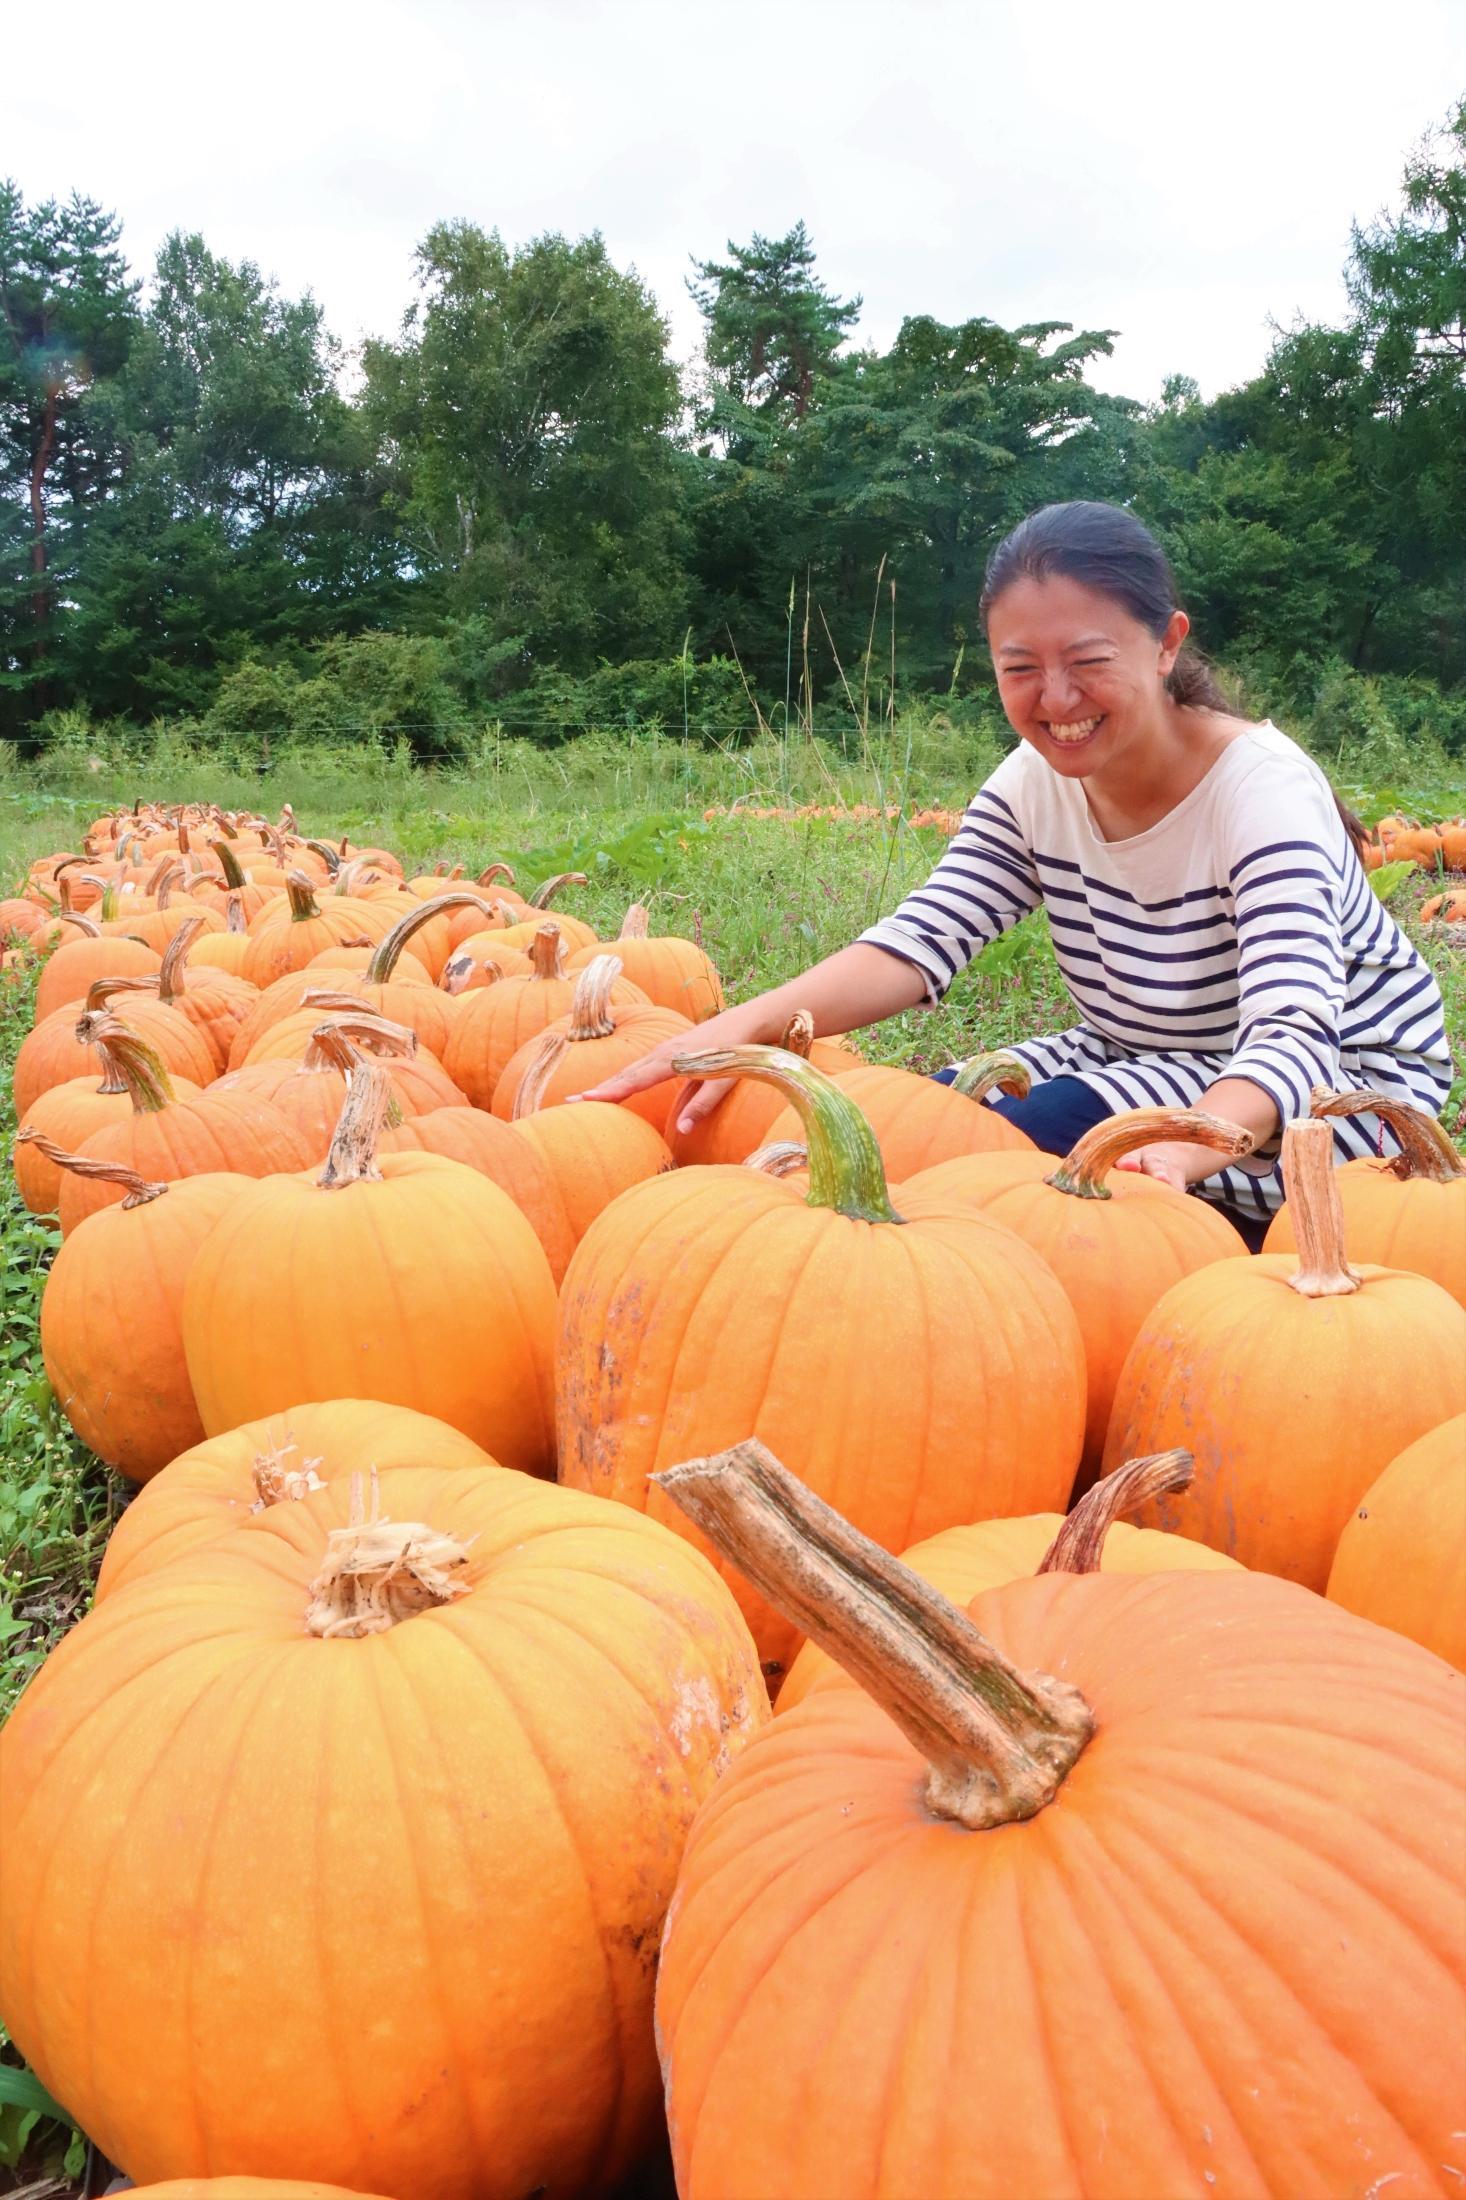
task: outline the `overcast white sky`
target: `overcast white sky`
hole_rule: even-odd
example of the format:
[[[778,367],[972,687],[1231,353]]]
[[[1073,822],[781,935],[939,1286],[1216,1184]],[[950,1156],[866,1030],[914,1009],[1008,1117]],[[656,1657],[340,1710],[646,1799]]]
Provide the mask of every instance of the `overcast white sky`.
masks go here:
[[[412,245],[436,219],[462,215],[519,242],[545,230],[602,231],[615,261],[637,266],[671,320],[678,357],[694,353],[700,322],[683,289],[689,258],[806,220],[827,282],[865,300],[860,335],[885,343],[907,313],[1068,321],[1122,332],[1100,384],[1147,399],[1172,370],[1194,374],[1208,394],[1249,376],[1264,360],[1272,321],[1338,316],[1351,216],[1368,217],[1396,195],[1405,152],[1466,87],[1466,0],[1216,0],[1206,6],[1133,0],[736,0],[292,0],[209,7],[198,0],[75,0],[9,10],[0,101],[0,164],[32,199],[81,189],[118,210],[138,273],[171,227],[199,230],[216,253],[254,260],[293,294],[311,288],[344,341],[394,330],[410,293]]]

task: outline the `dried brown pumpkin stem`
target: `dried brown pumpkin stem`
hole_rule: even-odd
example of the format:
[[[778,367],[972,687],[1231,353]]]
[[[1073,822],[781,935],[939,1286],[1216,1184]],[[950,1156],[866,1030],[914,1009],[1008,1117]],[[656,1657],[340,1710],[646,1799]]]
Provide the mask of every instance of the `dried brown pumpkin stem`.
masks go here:
[[[809,1159],[810,1184],[808,1204],[874,1223],[899,1223],[901,1219],[891,1204],[879,1146],[866,1116],[834,1081],[791,1052],[773,1047],[747,1046],[676,1055],[670,1064],[678,1075],[693,1078],[749,1077],[775,1086],[802,1117]]]
[[[226,887],[236,891],[242,890],[248,882],[229,838],[221,838],[210,842],[210,846],[219,861]]]
[[[643,904],[634,903],[628,907],[623,919],[618,936],[622,939],[647,939],[649,935],[649,913]]]
[[[292,870],[286,873],[286,887],[289,905],[290,921],[303,922],[322,915],[314,895],[318,882],[302,871]]]
[[[68,1154],[35,1127],[27,1127],[16,1133],[16,1142],[33,1144],[48,1161],[84,1179],[123,1185],[127,1188],[127,1195],[120,1204],[127,1211],[164,1195],[171,1187],[168,1183],[149,1181],[124,1164],[82,1155]]]
[[[619,956],[609,953],[595,955],[578,975],[571,1001],[568,1037],[573,1043],[612,1036],[617,1026],[611,1003],[612,992],[624,968]]]
[[[247,933],[247,926],[243,910],[241,892],[231,890],[226,896],[226,931],[237,936]]]
[[[358,1183],[381,1181],[375,1153],[391,1091],[388,1071],[376,1064],[363,1060],[348,1081],[348,1088],[322,1173],[316,1181],[322,1190],[335,1191]]]
[[[364,1046],[371,1054],[410,1059],[418,1050],[417,1032],[364,1010],[336,1015],[313,1030],[304,1057],[304,1067],[312,1071],[330,1067],[350,1076],[361,1069],[365,1058],[360,1049]]]
[[[516,1090],[510,1120],[517,1122],[537,1112],[543,1104],[545,1093],[569,1041],[563,1032],[547,1031],[542,1036]]]
[[[270,1452],[256,1454],[251,1473],[257,1495],[250,1511],[257,1513],[279,1503],[297,1501],[326,1486],[315,1470],[322,1462],[320,1458],[298,1459],[298,1446],[287,1436]]]
[[[113,1071],[130,1097],[134,1114],[154,1114],[178,1102],[164,1064],[151,1046],[121,1020],[102,1012],[85,1013],[77,1024],[77,1036],[81,1043],[105,1049]]]
[[[1080,1692],[1048,1675],[1016,1669],[959,1609],[907,1567],[860,1533],[788,1471],[755,1439],[714,1457],[688,1462],[652,1477],[771,1603],[850,1673],[928,1760],[925,1800],[933,1814],[977,1831],[1031,1817],[1051,1801],[1094,1730],[1093,1717]]]
[[[326,868],[328,875],[334,880],[342,869],[342,856],[331,843],[318,839],[306,839],[303,845],[320,857]]]
[[[555,875],[541,883],[528,898],[530,908],[537,910],[546,909],[562,888],[569,886],[583,886],[589,883],[586,874],[568,872]]]
[[[1466,1158],[1457,1150],[1439,1119],[1393,1095],[1371,1089],[1338,1095],[1316,1087],[1310,1095],[1312,1115],[1318,1119],[1348,1118],[1363,1113],[1377,1114],[1393,1133],[1403,1150],[1387,1162],[1390,1172],[1405,1182],[1416,1178],[1443,1184],[1466,1177]]]
[[[1292,1289],[1309,1298],[1349,1295],[1360,1288],[1362,1279],[1346,1260],[1343,1214],[1335,1175],[1333,1134],[1329,1123],[1320,1120],[1298,1119],[1288,1123],[1283,1132],[1281,1164],[1287,1204],[1293,1220],[1298,1256],[1298,1270],[1286,1279]]]
[[[178,927],[163,954],[159,977],[159,998],[170,1005],[187,990],[184,967],[190,952],[205,923],[204,915],[199,913],[189,917]]]
[[[57,920],[61,924],[71,926],[84,937],[99,939],[103,936],[101,925],[89,916],[70,909],[61,912]]]
[[[1255,1142],[1248,1131],[1202,1111],[1155,1108],[1133,1110],[1103,1120],[1086,1133],[1045,1181],[1055,1189],[1081,1198],[1107,1199],[1113,1196],[1103,1179],[1122,1157],[1160,1140],[1201,1144],[1233,1161],[1247,1156]]]
[[[358,1639],[379,1633],[466,1594],[470,1585],[459,1576],[469,1557],[469,1546],[421,1522],[395,1522],[378,1516],[374,1475],[372,1518],[363,1517],[360,1476],[352,1476],[350,1522],[329,1532],[323,1564],[310,1585],[306,1632],[320,1639]]]
[[[505,862],[498,861],[491,864],[480,873],[476,882],[480,887],[489,888],[502,877],[512,889],[516,881],[516,875],[512,866]]]
[[[999,1090],[1012,1097],[1026,1098],[1031,1089],[1031,1075],[1027,1066],[1015,1055],[1001,1051],[977,1055],[961,1065],[950,1086],[954,1092],[981,1102],[991,1090]]]
[[[125,992],[158,993],[160,986],[160,973],[120,975],[96,979],[89,987],[84,1000],[83,1021],[87,1015],[102,1012],[115,994]],[[86,1044],[86,1036],[81,1032],[79,1023],[77,1034]]]
[[[552,922],[546,922],[537,928],[529,949],[533,977],[542,980],[560,979],[566,975],[564,947],[559,927]]]
[[[793,1012],[789,1018],[779,1043],[787,1051],[803,1059],[809,1059],[816,1035],[813,1015],[808,1010],[800,1009]]]
[[[1194,1456],[1182,1448],[1131,1460],[1096,1483],[1072,1508],[1040,1565],[1037,1572],[1089,1573],[1100,1569],[1106,1535],[1114,1522],[1156,1496],[1185,1490],[1193,1480]]]

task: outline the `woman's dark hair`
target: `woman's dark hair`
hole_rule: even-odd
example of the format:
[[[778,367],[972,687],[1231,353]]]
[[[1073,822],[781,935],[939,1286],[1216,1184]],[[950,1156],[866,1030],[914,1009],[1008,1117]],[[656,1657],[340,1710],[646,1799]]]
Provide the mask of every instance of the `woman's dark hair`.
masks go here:
[[[988,561],[979,608],[985,631],[992,603],[1020,578],[1043,580],[1054,574],[1071,579],[1121,604],[1138,623],[1160,640],[1175,610],[1182,607],[1172,568],[1159,543],[1133,514],[1121,507],[1089,500],[1047,505],[1026,518],[998,546]],[[1239,716],[1207,662],[1192,649],[1184,645],[1165,683],[1175,702]]]
[[[1170,562],[1151,532],[1127,509],[1102,502],[1074,501],[1048,505],[1028,516],[1001,541],[988,560],[979,609],[985,633],[992,604],[1018,579],[1044,580],[1054,574],[1071,579],[1121,604],[1142,627],[1160,640],[1175,609],[1183,608]],[[1226,695],[1208,662],[1185,644],[1164,684],[1179,705],[1201,707],[1235,718],[1243,715]],[[1335,806],[1357,853],[1367,840],[1367,828],[1334,794]]]

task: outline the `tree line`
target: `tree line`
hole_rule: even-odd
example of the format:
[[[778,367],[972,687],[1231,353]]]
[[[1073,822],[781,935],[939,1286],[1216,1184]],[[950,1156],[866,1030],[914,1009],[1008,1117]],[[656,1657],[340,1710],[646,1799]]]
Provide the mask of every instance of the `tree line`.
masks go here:
[[[767,716],[889,709],[894,695],[940,695],[956,711],[987,697],[975,605],[987,551],[1024,512],[1058,497],[1127,501],[1162,535],[1205,647],[1268,700],[1306,710],[1331,680],[1456,749],[1466,739],[1466,103],[1408,158],[1399,208],[1353,230],[1344,322],[1280,331],[1258,376],[1208,402],[1180,375],[1148,406],[1098,391],[1088,377],[1113,331],[910,316],[886,350],[852,340],[860,302],[831,293],[803,224],[696,264],[691,282],[706,337],[696,372],[679,375],[657,303],[635,272],[614,266],[601,238],[546,235],[517,248],[469,221],[440,223],[417,249],[413,299],[394,338],[366,342],[354,375],[313,298],[289,299],[251,263],[230,264],[195,235],[170,235],[145,286],[128,267],[118,219],[89,197],[29,205],[14,182],[0,186],[0,731],[36,739],[68,707],[141,725],[159,717],[338,738],[402,730],[424,754],[452,747],[455,727],[492,718],[547,739],[587,722],[656,721],[721,735]]]

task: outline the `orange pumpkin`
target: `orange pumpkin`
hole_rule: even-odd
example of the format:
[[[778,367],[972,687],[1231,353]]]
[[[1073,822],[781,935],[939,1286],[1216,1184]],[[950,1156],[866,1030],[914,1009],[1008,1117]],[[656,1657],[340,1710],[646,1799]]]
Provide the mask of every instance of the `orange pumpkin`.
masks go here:
[[[545,1111],[536,1109],[534,1086],[527,1079],[520,1092],[520,1110],[510,1128],[545,1168],[558,1219],[558,1235],[563,1234],[573,1251],[597,1217],[624,1191],[673,1169],[667,1145],[645,1120],[622,1107],[600,1102],[582,1102]],[[548,1248],[551,1241],[547,1227],[541,1230]]]
[[[59,1406],[84,1444],[131,1480],[144,1480],[204,1435],[184,1359],[180,1313],[187,1272],[201,1244],[249,1180],[227,1173],[199,1173],[180,1183],[150,1182],[123,1165],[67,1153],[33,1129],[20,1135],[40,1149],[68,1182],[99,1175],[116,1197],[67,1236],[49,1271],[42,1296],[40,1330],[43,1361]]]
[[[562,1284],[557,1373],[561,1479],[663,1515],[668,1508],[648,1480],[661,1466],[749,1433],[785,1446],[813,1482],[891,1540],[905,1543],[965,1519],[1050,1508],[1065,1502],[1078,1460],[1084,1409],[1083,1350],[1071,1306],[1049,1269],[1012,1234],[941,1199],[908,1199],[900,1216],[892,1209],[873,1136],[840,1082],[777,1049],[743,1048],[677,1058],[682,1074],[765,1076],[796,1101],[805,1118],[812,1185],[807,1203],[779,1182],[742,1168],[683,1170],[629,1190],[589,1228]],[[786,1666],[799,1638],[736,1573],[729,1575],[766,1661]]]
[[[1422,905],[1419,913],[1420,921],[1425,924],[1439,922],[1446,925],[1466,924],[1466,889],[1455,889],[1431,897]],[[1466,839],[1465,830],[1461,838]],[[1458,864],[1451,868],[1463,867]]]
[[[1346,1609],[1411,1638],[1466,1672],[1466,1415],[1455,1416],[1402,1451],[1372,1483],[1344,1527],[1328,1578],[1327,1597]]]
[[[1466,1162],[1437,1119],[1391,1095],[1374,1091],[1334,1095],[1315,1089],[1311,1101],[1315,1117],[1325,1120],[1370,1112],[1387,1122],[1401,1149],[1397,1155],[1348,1161],[1336,1170],[1336,1181],[1351,1253],[1359,1260],[1429,1276],[1466,1308]],[[1269,1224],[1263,1251],[1281,1254],[1297,1251],[1293,1212],[1286,1202]]]
[[[770,1138],[770,1126],[786,1113],[780,1089],[748,1078],[738,1080],[716,1108],[685,1132],[677,1127],[682,1102],[692,1088],[684,1083],[676,1086],[667,1116],[669,1147],[678,1166],[742,1163]],[[840,1041],[815,1037],[813,1019],[806,1011],[795,1011],[777,1042],[786,1051],[808,1060],[827,1076],[841,1077],[861,1065],[859,1057]]]
[[[54,1012],[84,999],[90,986],[98,979],[156,974],[162,968],[159,952],[139,939],[105,935],[87,919],[69,918],[67,935],[43,967],[36,988],[34,1016],[36,1023]],[[73,936],[81,930],[86,936]]]
[[[537,1151],[533,1143],[486,1113],[463,1104],[410,1115],[380,1136],[378,1150],[383,1153],[426,1152],[476,1169],[505,1191],[529,1221],[544,1250],[558,1289],[579,1234],[573,1230],[565,1199],[550,1162]],[[640,1172],[648,1175],[670,1162],[663,1148],[658,1158]]]
[[[304,1404],[201,1441],[172,1456],[163,1472],[154,1476],[118,1520],[106,1545],[96,1589],[97,1601],[199,1546],[232,1536],[270,1506],[295,1501],[328,1482],[358,1473],[409,1467],[439,1471],[496,1469],[496,1462],[466,1435],[431,1416],[377,1401],[341,1399]]]
[[[158,998],[201,1032],[219,1074],[226,1068],[234,1034],[259,998],[258,989],[242,976],[208,964],[192,969],[188,963],[198,940],[202,917],[195,915],[177,928],[161,961]]]
[[[1000,1114],[980,1103],[982,1092],[992,1083],[1015,1081],[1015,1072],[1026,1088],[1027,1074],[1012,1057],[983,1056],[967,1067],[970,1075],[951,1088],[904,1070],[856,1062],[839,1073],[842,1087],[871,1123],[889,1180],[902,1183],[940,1162],[964,1155],[1005,1151],[1032,1153],[1035,1149],[1026,1134]],[[794,1139],[800,1134],[797,1113],[788,1109],[775,1118],[766,1132],[769,1143]]]
[[[57,1214],[63,1177],[60,1167],[46,1157],[39,1142],[25,1142],[23,1133],[34,1130],[55,1145],[74,1153],[96,1130],[131,1117],[133,1100],[112,1049],[107,1018],[95,1019],[90,1044],[100,1063],[101,1077],[77,1078],[51,1087],[37,1097],[24,1116],[12,1156],[17,1188],[24,1203],[33,1214]],[[204,1089],[178,1077],[169,1080],[174,1094],[184,1098],[195,1097]]]
[[[983,1593],[966,1616],[767,1464],[744,1463],[752,1447],[669,1474],[666,1486],[854,1676],[773,1721],[720,1783],[689,1836],[659,1969],[656,2010],[680,2200],[1049,2196],[1446,2192],[1466,2170],[1466,1907],[1459,1888],[1466,1827],[1458,1677],[1418,1648],[1281,1581],[1242,1573],[1050,1573]]]
[[[698,944],[674,935],[650,938],[648,912],[642,904],[633,904],[627,911],[614,947],[628,979],[640,986],[654,1005],[676,1011],[693,1023],[704,1021],[723,1010],[725,1002],[719,973]],[[590,945],[571,955],[568,966],[571,974],[578,974],[601,949]]]
[[[386,1070],[392,1101],[406,1120],[428,1113],[469,1117],[475,1114],[432,1059],[417,1052],[415,1033],[363,1012],[359,1015],[337,1014],[316,1024],[300,1058],[277,1054],[228,1073],[213,1089],[226,1093],[249,1093],[269,1103],[286,1116],[303,1140],[304,1165],[316,1166],[328,1153],[352,1075],[365,1061],[359,1041]]]
[[[1246,1256],[1246,1243],[1218,1209],[1116,1165],[1121,1157],[1154,1140],[1175,1139],[1204,1143],[1234,1159],[1251,1150],[1247,1136],[1205,1114],[1148,1108],[1109,1118],[1091,1129],[1062,1163],[1038,1152],[987,1154],[944,1162],[907,1180],[905,1187],[972,1205],[1024,1239],[1049,1265],[1071,1298],[1084,1340],[1088,1406],[1079,1488],[1086,1488],[1100,1470],[1116,1382],[1143,1320],[1166,1290],[1187,1275],[1218,1260]]]
[[[445,964],[439,982],[441,989],[451,997],[496,983],[504,976],[528,976],[533,968],[529,955],[521,949],[499,944],[499,936],[485,932],[476,932],[456,947]]]
[[[1443,1417],[1466,1408],[1466,1314],[1447,1293],[1421,1276],[1383,1267],[1348,1267],[1328,1123],[1304,1120],[1288,1124],[1283,1137],[1283,1172],[1300,1254],[1220,1262],[1184,1278],[1158,1301],[1142,1325],[1119,1378],[1105,1454],[1106,1466],[1183,1443],[1197,1455],[1197,1478],[1183,1496],[1163,1500],[1146,1522],[1193,1536],[1256,1567],[1323,1590],[1343,1525],[1385,1463]]]
[[[279,977],[303,969],[322,948],[332,944],[375,944],[392,928],[392,912],[369,902],[326,894],[317,902],[313,882],[301,871],[290,873],[287,904],[282,912],[267,909],[251,926],[251,946],[244,960],[243,975],[263,990]]]
[[[205,1430],[211,1434],[311,1399],[362,1395],[435,1413],[509,1465],[545,1474],[554,1470],[552,1365],[556,1292],[544,1252],[529,1223],[507,1195],[477,1172],[424,1152],[374,1156],[389,1084],[384,1069],[372,1063],[355,1073],[326,1167],[317,1175],[277,1175],[260,1183],[217,1229],[187,1280],[184,1326],[188,1364]]]
[[[491,1110],[495,1086],[512,1056],[528,1041],[539,1037],[549,1024],[572,1008],[576,980],[567,977],[558,921],[543,921],[536,926],[531,953],[532,971],[528,977],[507,977],[486,989],[462,995],[442,1061],[448,1074],[474,1105]],[[648,1005],[640,989],[619,978],[610,995],[611,1006]]]
[[[133,2200],[381,2200],[381,2197],[315,2181],[264,2179],[252,2177],[177,2178],[130,2188]]]
[[[107,2153],[142,2180],[210,2171],[329,2179],[421,2200],[610,2192],[655,2136],[662,2100],[651,2015],[655,1955],[690,1819],[767,1714],[752,1646],[718,1580],[685,1542],[620,1509],[508,1471],[384,1469],[372,1518],[357,1479],[337,1480],[172,1560],[106,1598],[54,1651],[0,1736],[0,2004],[19,2050]],[[84,1996],[68,1990],[97,1946]]]
[[[90,1134],[79,1151],[83,1160],[116,1164],[149,1180],[172,1181],[197,1174],[221,1172],[256,1177],[305,1165],[309,1148],[280,1111],[252,1095],[222,1092],[216,1084],[193,1096],[180,1096],[153,1050],[117,1019],[109,1019],[103,1028],[132,1105],[129,1115]],[[59,1222],[64,1237],[100,1208],[123,1199],[120,1181],[104,1174],[70,1172],[60,1185]]]
[[[680,1013],[646,1003],[614,1004],[622,967],[617,955],[596,954],[577,976],[569,1010],[511,1054],[493,1090],[492,1113],[504,1120],[512,1118],[523,1082],[533,1076],[537,1098],[533,1106],[550,1107],[588,1090],[621,1071],[659,1045],[692,1032],[694,1026]],[[676,1088],[667,1080],[620,1103],[663,1133]]]
[[[178,1074],[199,1087],[207,1086],[215,1075],[213,1060],[205,1040],[184,1019],[141,989],[157,984],[156,978],[97,980],[89,989],[82,1009],[74,1002],[53,1012],[29,1032],[18,1050],[11,1079],[16,1112],[23,1116],[43,1090],[89,1073],[91,1066],[92,1017],[116,999],[118,1016],[134,1031],[145,1038],[170,1074]]]

